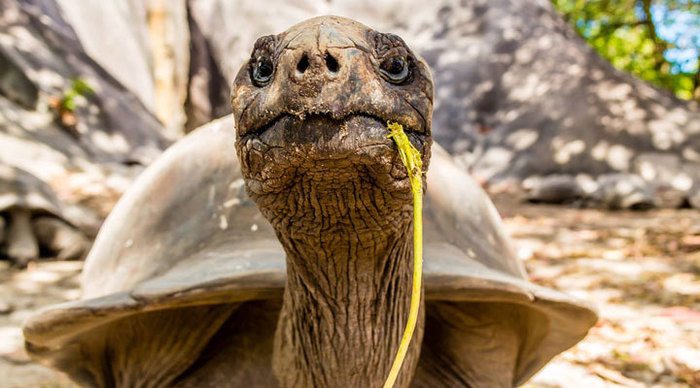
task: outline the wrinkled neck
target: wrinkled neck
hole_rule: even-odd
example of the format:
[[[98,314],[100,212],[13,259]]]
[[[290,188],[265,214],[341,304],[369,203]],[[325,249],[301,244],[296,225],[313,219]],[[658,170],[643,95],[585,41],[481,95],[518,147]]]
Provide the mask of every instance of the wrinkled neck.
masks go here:
[[[308,197],[310,208],[300,217],[280,217],[273,223],[287,254],[287,284],[275,340],[274,361],[275,373],[284,387],[316,386],[320,387],[381,386],[386,378],[400,341],[408,314],[411,293],[412,259],[412,206],[402,201],[376,203],[370,190],[339,190],[335,193],[325,192],[321,198]],[[407,386],[417,363],[422,335],[423,313],[397,386]]]

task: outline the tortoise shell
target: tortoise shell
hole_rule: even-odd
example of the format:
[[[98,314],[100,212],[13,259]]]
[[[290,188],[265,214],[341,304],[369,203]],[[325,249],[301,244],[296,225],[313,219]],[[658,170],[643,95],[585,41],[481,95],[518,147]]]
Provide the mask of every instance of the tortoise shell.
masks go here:
[[[33,357],[64,371],[81,384],[96,386],[243,386],[276,386],[271,370],[272,341],[286,278],[285,254],[273,231],[246,193],[234,147],[234,123],[230,116],[203,126],[175,144],[141,175],[109,215],[87,259],[82,278],[83,295],[80,300],[49,307],[32,316],[24,326],[27,348]],[[596,321],[596,315],[588,305],[560,292],[529,283],[523,267],[514,254],[496,210],[484,191],[435,144],[427,182],[424,217],[424,276],[426,307],[425,331],[415,384],[429,386],[504,386],[523,383],[553,357],[581,340]],[[466,382],[457,376],[470,376]]]

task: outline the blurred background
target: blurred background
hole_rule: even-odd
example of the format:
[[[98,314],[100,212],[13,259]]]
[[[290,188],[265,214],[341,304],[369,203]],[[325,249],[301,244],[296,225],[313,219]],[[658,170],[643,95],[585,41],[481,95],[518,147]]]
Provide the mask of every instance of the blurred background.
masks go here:
[[[229,114],[230,84],[259,36],[278,33],[311,16],[333,14],[354,18],[376,29],[398,34],[430,64],[435,82],[434,139],[491,194],[534,282],[568,292],[591,302],[600,310],[601,320],[582,343],[558,357],[527,384],[532,387],[681,387],[700,386],[700,12],[699,0],[473,0],[469,1],[367,0],[231,1],[227,0],[0,0],[0,377],[0,387],[71,386],[65,378],[31,361],[24,351],[20,325],[26,317],[44,305],[80,298],[78,279],[84,257],[103,220],[137,175],[171,144],[203,124]]]

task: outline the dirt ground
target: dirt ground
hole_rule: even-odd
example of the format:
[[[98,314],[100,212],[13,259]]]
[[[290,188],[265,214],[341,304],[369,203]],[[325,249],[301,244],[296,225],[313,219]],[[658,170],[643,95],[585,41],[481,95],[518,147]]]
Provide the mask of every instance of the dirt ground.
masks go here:
[[[646,212],[615,212],[539,206],[509,206],[501,201],[498,206],[513,237],[517,254],[523,260],[533,281],[571,294],[589,302],[599,311],[600,319],[586,339],[548,364],[527,386],[532,387],[700,387],[700,212],[691,210],[658,210]]]
[[[526,387],[675,387],[700,386],[700,212],[689,210],[658,210],[646,212],[611,212],[528,205],[515,205],[499,200],[499,209],[504,216],[507,229],[513,236],[517,254],[525,262],[533,281],[565,291],[589,302],[599,310],[602,319],[583,342],[556,358],[528,383]],[[78,281],[81,262],[40,262],[22,271],[8,267],[7,262],[0,262],[0,387],[71,387],[70,381],[56,372],[31,362],[24,351],[20,326],[25,317],[44,305],[79,298]]]

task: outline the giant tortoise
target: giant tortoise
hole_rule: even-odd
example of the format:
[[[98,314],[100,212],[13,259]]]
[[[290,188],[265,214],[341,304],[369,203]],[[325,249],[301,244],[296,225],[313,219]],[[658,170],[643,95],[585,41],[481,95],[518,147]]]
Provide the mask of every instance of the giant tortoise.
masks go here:
[[[395,35],[378,32],[351,20],[337,17],[321,17],[305,21],[280,34],[258,39],[249,62],[241,68],[233,87],[233,118],[222,118],[183,138],[142,174],[108,217],[86,262],[82,279],[83,299],[47,308],[27,321],[24,330],[28,351],[35,357],[65,372],[82,385],[105,387],[207,386],[212,387],[380,387],[385,380],[405,325],[411,288],[412,256],[412,201],[407,175],[386,128],[387,121],[400,122],[430,168],[426,178],[424,295],[417,329],[396,386],[507,387],[523,383],[555,355],[580,341],[597,319],[595,313],[584,304],[564,294],[532,284],[512,250],[495,209],[481,189],[437,145],[431,146],[432,80],[427,66]]]
[[[78,229],[70,221],[60,202],[47,184],[23,169],[0,163],[0,257],[7,256],[16,266],[23,267],[31,260],[39,259],[41,253],[61,259],[78,259],[88,250],[89,242]],[[5,223],[7,231],[2,230]]]

